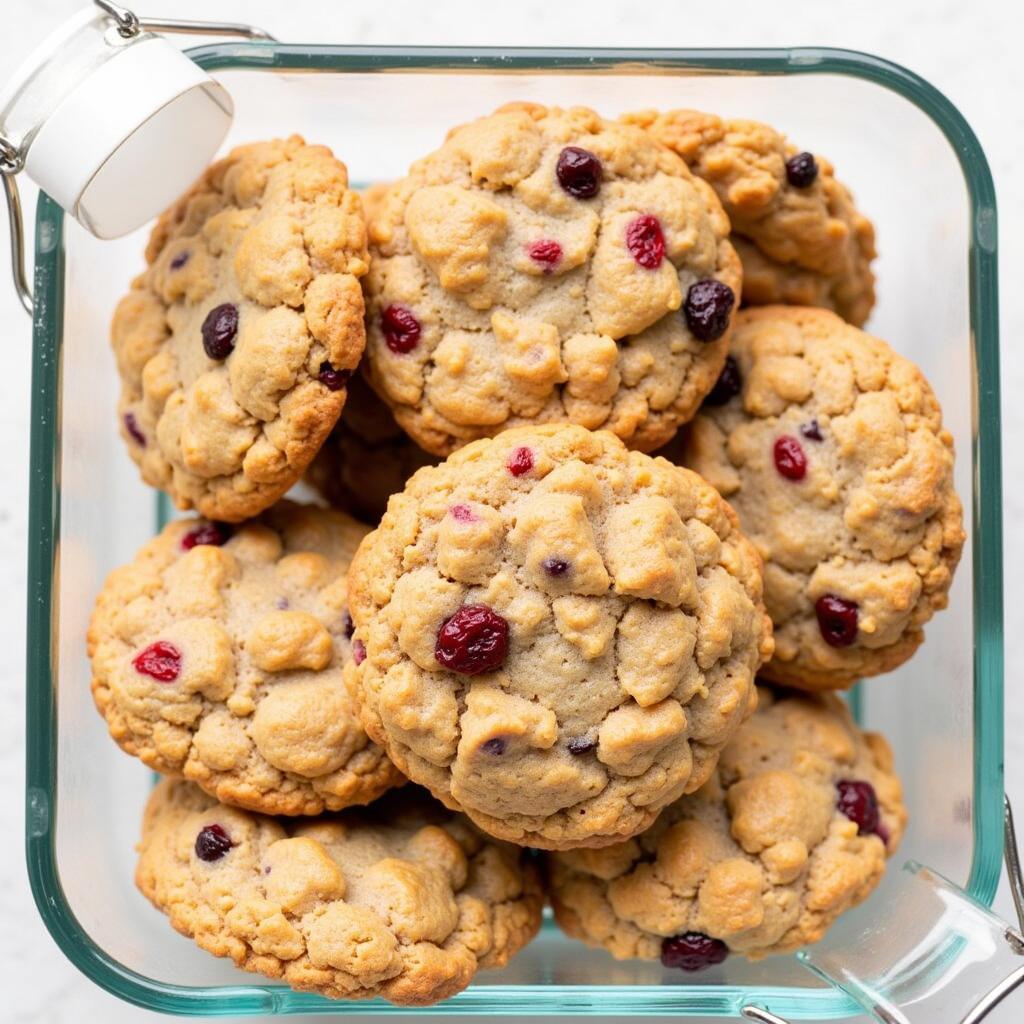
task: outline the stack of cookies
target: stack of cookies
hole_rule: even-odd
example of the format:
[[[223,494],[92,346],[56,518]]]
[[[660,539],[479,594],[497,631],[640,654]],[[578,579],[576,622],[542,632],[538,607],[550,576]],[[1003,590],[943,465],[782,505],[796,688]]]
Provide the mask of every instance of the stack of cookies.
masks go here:
[[[923,640],[923,624],[945,603],[964,537],[953,481],[953,446],[932,390],[916,366],[859,329],[873,307],[873,231],[823,158],[797,150],[769,126],[688,111],[642,112],[611,122],[590,111],[514,104],[455,130],[400,181],[355,194],[333,154],[296,138],[236,148],[158,221],[147,251],[148,266],[113,315],[122,436],[145,481],[200,515],[176,520],[106,581],[88,631],[95,701],[120,747],[164,775],[144,814],[137,885],[178,930],[242,967],[332,997],[427,1005],[463,990],[478,970],[502,966],[537,933],[546,899],[565,933],[622,958],[649,958],[688,972],[714,967],[732,954],[758,957],[810,943],[875,887],[902,836],[907,816],[886,740],[859,729],[835,691],[904,663]],[[284,498],[305,477],[318,503]]]

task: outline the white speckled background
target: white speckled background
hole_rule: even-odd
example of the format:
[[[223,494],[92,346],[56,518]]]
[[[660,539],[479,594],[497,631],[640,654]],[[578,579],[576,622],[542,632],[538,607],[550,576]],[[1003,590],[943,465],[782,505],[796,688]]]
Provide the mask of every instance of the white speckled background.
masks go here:
[[[905,65],[931,81],[961,109],[981,139],[995,176],[1000,213],[1000,273],[1002,297],[1007,693],[1007,789],[1024,810],[1024,710],[1019,699],[1024,656],[1024,588],[1014,571],[1024,550],[1024,483],[1019,454],[1024,442],[1024,355],[1019,342],[1024,326],[1019,277],[1024,268],[1024,61],[1018,40],[1024,17],[1010,0],[861,0],[857,3],[744,0],[721,3],[596,0],[522,0],[514,5],[465,0],[382,0],[360,5],[324,0],[146,0],[134,9],[143,14],[254,22],[286,41],[515,45],[720,46],[825,45],[869,51]],[[92,985],[65,961],[38,919],[28,887],[23,860],[24,643],[30,348],[29,324],[10,287],[6,232],[0,227],[0,322],[3,326],[0,380],[0,585],[0,865],[0,973],[4,1005],[0,1018],[10,1024],[63,1024],[92,1019],[117,1024],[164,1019],[122,1003]],[[4,80],[32,45],[82,4],[77,0],[4,0],[0,7],[0,81]],[[1024,991],[1012,998],[989,1018],[1001,1024],[1024,1020]],[[1007,918],[1013,913],[1004,883],[995,908]],[[26,188],[30,222],[35,198]]]

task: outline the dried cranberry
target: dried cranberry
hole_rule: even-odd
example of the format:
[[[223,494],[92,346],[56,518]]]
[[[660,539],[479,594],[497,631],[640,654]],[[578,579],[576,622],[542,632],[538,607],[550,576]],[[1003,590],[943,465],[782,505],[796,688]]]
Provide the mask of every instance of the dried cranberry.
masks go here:
[[[801,480],[805,477],[807,469],[807,459],[804,451],[799,441],[791,435],[783,435],[776,439],[773,448],[773,456],[776,469],[783,477],[795,481]]]
[[[518,447],[509,455],[506,465],[508,470],[512,475],[517,477],[523,475],[531,470],[534,465],[534,456],[532,450],[527,447]]]
[[[691,334],[699,341],[710,342],[718,339],[726,332],[735,303],[735,295],[732,289],[725,283],[713,278],[706,278],[693,283],[688,289],[683,308],[684,319]]]
[[[821,635],[827,644],[834,647],[845,647],[854,643],[858,630],[858,603],[830,594],[825,594],[815,602],[815,610]]]
[[[216,522],[208,522],[200,525],[183,536],[181,542],[181,548],[189,550],[198,545],[222,546],[231,536],[231,527],[227,524]]]
[[[869,782],[853,780],[841,780],[836,783],[838,794],[837,807],[849,819],[857,824],[859,835],[875,834],[887,842],[888,834],[880,822],[880,812],[875,789]]]
[[[823,440],[823,436],[821,432],[819,422],[815,417],[799,426],[800,435],[808,439],[819,442]]]
[[[597,740],[584,735],[569,739],[567,746],[570,754],[578,756],[589,752],[597,747]]]
[[[789,184],[797,188],[807,188],[817,179],[819,168],[813,155],[809,152],[801,152],[786,161],[786,174]]]
[[[212,824],[202,828],[198,834],[195,843],[195,854],[202,860],[206,862],[212,862],[220,859],[227,854],[233,845],[227,833],[220,824]]]
[[[449,512],[453,519],[459,522],[467,523],[476,521],[477,517],[470,506],[468,504],[460,503],[450,507]]]
[[[216,360],[226,359],[233,350],[239,322],[237,307],[229,302],[213,308],[204,319],[201,329],[204,348],[210,358]]]
[[[177,270],[183,267],[188,261],[190,257],[189,251],[185,250],[176,255],[170,262],[170,270]]]
[[[366,656],[365,646],[361,640],[355,639],[352,643],[352,656],[354,663],[358,666],[365,660]]]
[[[548,557],[543,560],[542,567],[547,574],[553,577],[558,577],[564,575],[568,570],[570,566],[569,562],[563,558],[553,557]]]
[[[637,264],[646,269],[657,269],[662,263],[665,253],[665,241],[659,221],[655,216],[645,214],[635,218],[626,228],[626,245]]]
[[[704,399],[704,405],[711,406],[721,406],[727,403],[741,391],[742,385],[742,378],[737,361],[731,356],[727,356],[721,372],[714,386]]]
[[[146,438],[139,425],[136,417],[133,412],[129,411],[124,414],[124,423],[126,430],[132,439],[141,446],[145,447],[147,443]]]
[[[563,149],[558,158],[556,166],[556,175],[561,187],[572,196],[583,199],[593,197],[599,191],[603,175],[602,162],[592,153],[579,147],[570,146]]]
[[[396,354],[405,354],[417,348],[422,329],[420,322],[409,308],[400,304],[391,304],[382,312],[381,325],[387,347]]]
[[[346,611],[343,618],[343,632],[345,637],[351,640],[354,633],[354,623],[350,613]]]
[[[336,369],[328,362],[322,362],[319,369],[318,378],[330,391],[338,391],[344,389],[351,377],[351,371],[346,369]]]
[[[501,737],[495,737],[486,741],[482,744],[481,749],[484,753],[494,756],[499,756],[505,753],[507,743],[505,739]]]
[[[177,647],[167,641],[156,641],[145,648],[135,657],[132,663],[135,669],[141,674],[147,675],[161,682],[167,683],[175,681],[181,673],[182,656]]]
[[[465,605],[445,621],[438,633],[435,648],[435,657],[443,667],[464,675],[474,675],[495,670],[503,664],[508,651],[509,629],[507,621],[486,605]]]
[[[729,950],[725,943],[700,932],[691,931],[663,939],[661,951],[661,963],[668,968],[676,968],[690,972],[696,972],[721,963],[728,958]]]
[[[563,252],[561,245],[556,241],[549,239],[543,239],[531,244],[527,251],[531,259],[544,267],[543,273],[550,274],[562,258]]]

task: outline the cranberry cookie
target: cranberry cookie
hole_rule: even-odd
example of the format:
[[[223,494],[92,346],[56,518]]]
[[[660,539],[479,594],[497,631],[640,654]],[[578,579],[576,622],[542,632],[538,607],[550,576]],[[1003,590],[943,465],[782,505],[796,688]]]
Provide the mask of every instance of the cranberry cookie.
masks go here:
[[[516,429],[463,448],[438,467],[421,469],[391,502],[379,528],[362,543],[351,570],[351,607],[356,626],[353,666],[364,725],[406,774],[495,836],[542,848],[605,845],[643,830],[665,804],[700,785],[712,771],[719,750],[748,712],[756,669],[772,648],[769,622],[762,606],[760,557],[738,531],[734,514],[712,487],[690,472],[628,450],[613,434],[567,425]]]
[[[918,368],[883,342],[847,324],[826,310],[765,306],[740,312],[726,371],[688,433],[680,459],[716,486],[737,511],[741,525],[765,559],[765,601],[775,627],[775,656],[761,674],[775,681],[810,689],[848,686],[860,676],[880,674],[905,662],[923,640],[922,625],[944,606],[964,539],[961,504],[953,488],[953,443],[933,392]]]
[[[238,527],[196,519],[172,522],[127,565],[112,572],[99,596],[88,635],[95,701],[120,746],[156,770],[194,780],[219,799],[265,813],[307,815],[369,801],[403,780],[379,747],[368,741],[341,670],[350,657],[351,620],[346,609],[346,569],[365,528],[338,512],[282,502],[261,517]]]
[[[430,1005],[463,990],[478,970],[503,966],[539,929],[543,899],[535,865],[523,850],[485,838],[465,820],[447,813],[421,792],[405,790],[367,808],[304,822],[263,817],[221,805],[188,782],[165,780],[152,792],[145,814],[135,882],[147,898],[169,917],[174,928],[214,955],[231,958],[238,966],[332,998],[363,999],[379,996],[399,1005]]]
[[[858,731],[843,703],[832,694],[804,695],[760,689],[758,709],[721,753],[716,773],[697,791],[666,808],[651,829],[635,839],[597,851],[577,850],[547,856],[555,918],[567,934],[608,950],[617,958],[660,959],[666,967],[695,971],[720,963],[733,951],[755,959],[818,941],[838,916],[866,898],[881,879],[887,857],[896,850],[907,820],[889,746],[880,735]]]
[[[145,254],[149,265],[117,307],[112,326],[112,342],[123,386],[119,407],[122,434],[145,482],[168,492],[181,509],[195,508],[211,519],[237,522],[265,510],[298,480],[338,418],[345,401],[345,386],[364,349],[363,301],[359,279],[367,270],[365,226],[358,196],[347,188],[347,169],[324,148],[293,138],[239,147],[213,166],[157,223]]]
[[[874,304],[874,278],[870,265],[875,256],[873,225],[855,207],[849,191],[835,178],[829,161],[796,148],[770,126],[753,121],[723,118],[690,110],[675,110],[661,114],[651,111],[627,116],[626,121],[640,125],[684,159],[692,172],[713,186],[731,222],[734,242],[743,264],[743,303],[751,305],[782,303],[830,308],[858,327],[865,322]]]
[[[403,428],[426,450],[444,456],[471,439],[494,435],[509,426],[562,421],[611,430],[635,449],[650,450],[667,441],[693,413],[721,370],[742,273],[728,236],[729,224],[712,189],[688,171],[683,161],[636,127],[605,121],[586,108],[563,110],[517,103],[453,131],[441,149],[419,162],[376,203],[370,229],[373,263],[366,283],[368,354],[373,382]]]
[[[359,373],[350,382],[348,399],[340,420],[308,470],[305,479],[331,503],[373,526],[380,522],[391,495],[402,490],[410,476],[420,467],[437,464],[438,459],[419,448],[398,425],[390,411],[365,382]]]

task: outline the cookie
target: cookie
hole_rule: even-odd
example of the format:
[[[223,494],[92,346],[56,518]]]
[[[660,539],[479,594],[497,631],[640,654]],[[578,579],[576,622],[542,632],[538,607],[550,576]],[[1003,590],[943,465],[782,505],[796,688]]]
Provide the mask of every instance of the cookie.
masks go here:
[[[404,779],[365,733],[341,670],[350,657],[351,620],[347,613],[346,569],[365,528],[341,513],[283,501],[263,516],[238,527],[194,518],[173,522],[141,549],[133,562],[112,572],[98,598],[88,635],[95,701],[118,745],[158,771],[191,779],[222,801],[270,814],[311,814],[368,802]]]
[[[835,179],[832,164],[823,157],[799,151],[772,127],[755,121],[723,118],[691,110],[675,110],[660,114],[651,110],[627,116],[626,121],[643,126],[657,139],[682,157],[693,173],[712,185],[732,224],[732,238],[743,264],[743,304],[751,305],[785,303],[829,308],[857,327],[866,321],[875,301],[871,262],[876,256],[873,225],[856,208],[847,188]]]
[[[548,855],[547,866],[556,920],[569,935],[609,951],[616,958],[660,959],[665,966],[694,972],[720,963],[732,952],[756,959],[818,941],[839,915],[865,899],[876,886],[903,833],[907,817],[889,746],[880,735],[859,731],[844,704],[832,694],[808,695],[759,688],[758,709],[721,753],[716,771],[701,789],[667,807],[650,830],[635,839],[597,851],[580,850]]]
[[[324,148],[293,138],[239,147],[213,166],[156,224],[145,255],[149,265],[116,308],[111,337],[122,384],[119,408],[122,435],[147,484],[165,490],[182,510],[194,508],[211,519],[236,522],[264,511],[298,480],[335,423],[345,402],[347,380],[364,350],[363,301],[359,279],[367,270],[366,230],[358,196],[347,188],[347,169]]]
[[[748,712],[756,667],[772,652],[770,625],[761,603],[761,560],[738,531],[734,514],[713,488],[692,473],[627,449],[614,435],[569,425],[520,428],[464,447],[439,467],[421,469],[391,502],[380,526],[360,547],[350,573],[352,613],[356,626],[352,672],[365,727],[403,772],[494,836],[541,848],[603,845],[634,834],[651,824],[662,806],[706,780],[721,748]]]
[[[306,473],[306,480],[333,505],[372,525],[379,523],[391,495],[402,490],[410,476],[420,467],[437,464],[438,459],[419,448],[398,425],[386,404],[378,398],[359,373],[350,382],[348,400],[340,420]]]
[[[962,508],[953,486],[953,439],[943,425],[938,401],[919,369],[883,342],[847,324],[826,310],[765,306],[739,313],[727,372],[690,428],[678,458],[717,487],[738,512],[741,527],[765,559],[765,602],[775,627],[775,656],[761,674],[778,682],[811,689],[848,686],[861,676],[883,673],[905,662],[923,640],[922,625],[944,606],[963,544]]]
[[[272,819],[219,804],[188,782],[165,780],[153,791],[145,812],[136,881],[143,894],[170,918],[173,927],[216,956],[230,957],[240,968],[286,982],[292,988],[344,999],[383,997],[398,1005],[431,1005],[464,989],[478,970],[503,966],[539,929],[543,899],[536,866],[523,850],[485,838],[463,819],[445,812],[422,793],[404,789],[367,808],[312,820]]]
[[[637,450],[650,450],[667,441],[692,414],[720,372],[741,277],[739,261],[727,238],[730,226],[712,189],[688,171],[683,161],[636,127],[605,121],[586,108],[561,109],[517,103],[451,132],[443,147],[420,161],[378,201],[370,225],[372,267],[367,279],[367,353],[374,386],[393,409],[398,423],[427,451],[443,456],[472,439],[494,435],[508,427],[564,421],[610,430]]]

